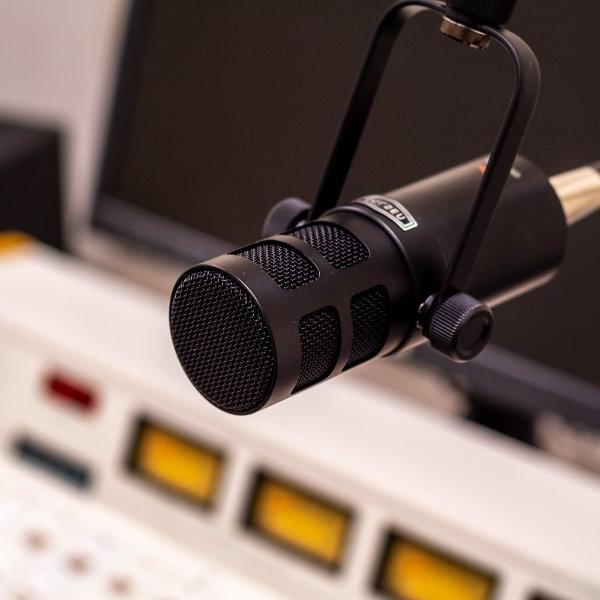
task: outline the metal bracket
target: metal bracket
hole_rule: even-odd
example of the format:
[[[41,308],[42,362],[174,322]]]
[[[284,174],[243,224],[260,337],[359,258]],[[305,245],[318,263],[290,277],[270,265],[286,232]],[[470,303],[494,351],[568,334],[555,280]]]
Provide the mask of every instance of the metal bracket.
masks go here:
[[[475,24],[477,30],[501,45],[512,59],[515,76],[514,87],[508,109],[501,126],[467,220],[447,269],[440,291],[427,304],[426,314],[420,316],[425,332],[440,305],[451,296],[465,289],[509,175],[537,103],[540,84],[539,64],[534,53],[524,40],[508,30],[483,24]],[[350,169],[383,75],[395,43],[405,25],[418,13],[428,10],[446,16],[447,4],[434,0],[406,0],[397,3],[389,9],[380,23],[371,42],[312,207],[309,219],[314,220],[336,205]],[[465,17],[465,24],[470,27],[474,26],[472,18]],[[457,12],[452,11],[452,19],[457,22]]]

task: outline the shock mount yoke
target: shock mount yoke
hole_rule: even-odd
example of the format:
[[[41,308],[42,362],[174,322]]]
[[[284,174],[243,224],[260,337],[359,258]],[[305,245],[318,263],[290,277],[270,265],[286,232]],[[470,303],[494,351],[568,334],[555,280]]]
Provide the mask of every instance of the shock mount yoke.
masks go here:
[[[404,0],[395,4],[386,12],[373,37],[312,206],[295,199],[282,200],[270,213],[271,227],[293,226],[306,219],[314,220],[336,206],[356,152],[384,72],[396,41],[404,27],[414,16],[425,11],[437,12],[442,18],[441,31],[447,36],[473,48],[484,49],[492,42],[499,44],[510,56],[514,69],[514,85],[510,102],[497,136],[468,217],[448,265],[439,292],[427,298],[420,298],[419,326],[434,348],[456,361],[465,361],[475,357],[489,341],[493,326],[493,314],[488,306],[464,292],[532,116],[537,102],[540,84],[539,64],[534,53],[524,40],[502,26],[509,18],[517,0]]]

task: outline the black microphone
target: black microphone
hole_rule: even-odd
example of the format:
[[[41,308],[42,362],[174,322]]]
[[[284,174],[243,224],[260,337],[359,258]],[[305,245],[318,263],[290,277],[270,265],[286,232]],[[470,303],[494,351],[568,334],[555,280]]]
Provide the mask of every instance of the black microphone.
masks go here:
[[[233,414],[250,414],[374,358],[393,354],[424,341],[419,309],[439,290],[487,164],[485,157],[382,196],[368,196],[329,211],[316,220],[192,267],[178,279],[171,298],[170,323],[174,347],[185,373],[199,392],[216,407]],[[565,253],[567,218],[584,214],[600,196],[600,174],[592,166],[551,180],[531,162],[519,156],[510,175],[466,290],[461,290],[494,305],[549,280]],[[453,334],[451,322],[439,324],[428,333],[432,345],[442,347]],[[461,306],[455,306],[456,315],[460,316]]]

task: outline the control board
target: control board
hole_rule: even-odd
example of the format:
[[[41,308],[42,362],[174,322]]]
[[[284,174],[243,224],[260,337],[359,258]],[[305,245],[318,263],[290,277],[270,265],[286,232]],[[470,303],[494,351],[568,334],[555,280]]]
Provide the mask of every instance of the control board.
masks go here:
[[[243,418],[224,414],[200,399],[180,370],[168,336],[167,299],[36,244],[10,246],[0,256],[0,482],[3,525],[13,540],[0,548],[0,588],[8,598],[78,598],[77,577],[90,577],[84,597],[181,598],[282,598],[440,600],[592,600],[600,598],[600,480],[479,426],[422,408],[351,373],[261,413]],[[56,593],[50,585],[25,593],[18,582],[35,583],[37,572],[56,582]],[[202,595],[194,585],[208,585]]]

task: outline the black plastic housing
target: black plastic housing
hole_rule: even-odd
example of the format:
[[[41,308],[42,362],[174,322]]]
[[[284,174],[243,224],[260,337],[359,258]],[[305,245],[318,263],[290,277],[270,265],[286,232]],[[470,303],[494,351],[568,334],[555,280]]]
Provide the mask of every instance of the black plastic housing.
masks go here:
[[[535,287],[553,275],[565,254],[567,235],[567,225],[561,204],[546,174],[529,160],[519,156],[515,162],[466,289],[462,290],[492,306]],[[430,243],[435,245],[445,265],[449,262],[470,209],[472,200],[486,166],[486,156],[392,192],[387,196],[403,203],[412,213],[421,226],[407,233],[395,231],[403,245],[411,244],[410,260],[424,260],[419,256]],[[434,279],[434,289],[424,289],[425,294],[436,290],[435,274],[428,275],[423,269],[418,268],[420,278]],[[419,250],[411,248],[417,244],[409,238],[414,234],[419,235]]]
[[[15,230],[28,234],[42,242],[64,250],[65,244],[63,226],[63,200],[61,154],[62,137],[59,131],[51,128],[8,120],[0,120],[0,231]]]

